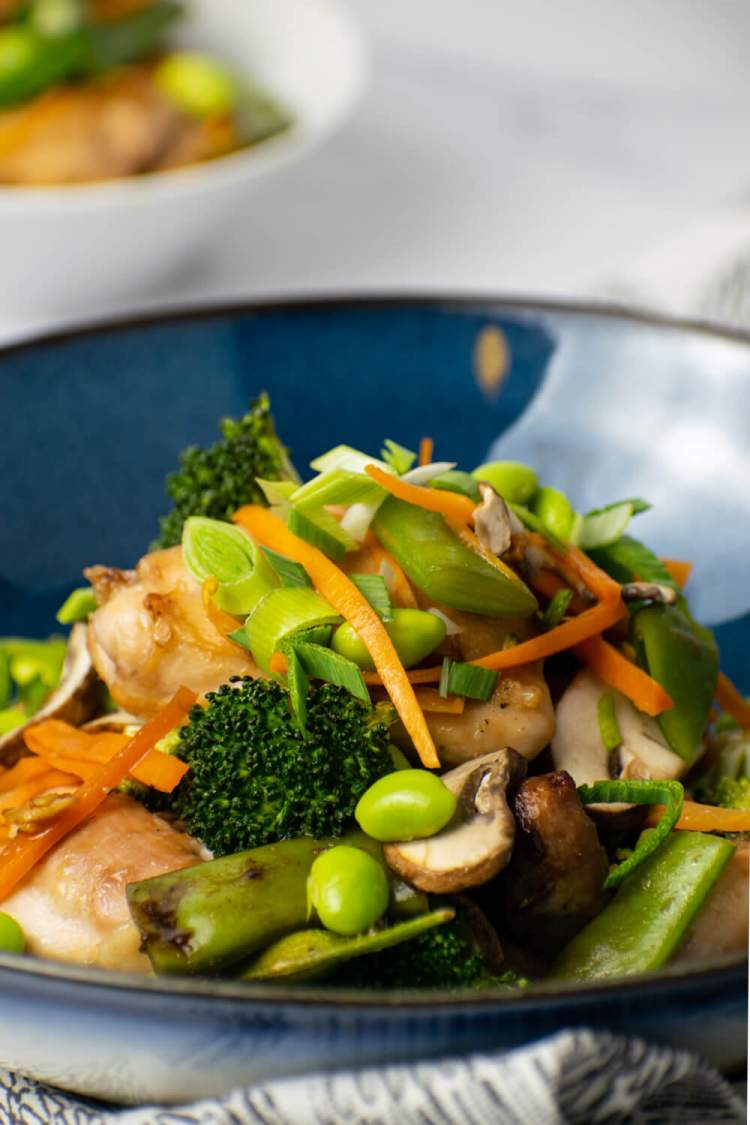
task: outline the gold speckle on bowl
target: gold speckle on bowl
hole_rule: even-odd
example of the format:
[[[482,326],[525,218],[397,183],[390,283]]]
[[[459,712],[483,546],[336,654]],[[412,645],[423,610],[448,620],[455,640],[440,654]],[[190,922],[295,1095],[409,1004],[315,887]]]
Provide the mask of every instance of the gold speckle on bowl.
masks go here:
[[[511,366],[511,355],[506,336],[500,328],[495,325],[487,325],[481,329],[476,338],[473,354],[473,369],[475,379],[484,396],[490,400],[495,400],[499,397],[503,384]]]

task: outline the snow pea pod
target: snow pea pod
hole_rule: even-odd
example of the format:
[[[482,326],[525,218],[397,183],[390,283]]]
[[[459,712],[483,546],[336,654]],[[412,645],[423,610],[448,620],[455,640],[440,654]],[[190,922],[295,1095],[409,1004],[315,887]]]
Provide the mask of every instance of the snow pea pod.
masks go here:
[[[380,542],[396,559],[411,581],[430,598],[449,607],[491,616],[528,616],[537,610],[536,598],[522,581],[507,568],[494,565],[461,541],[439,513],[423,509],[394,497],[389,497],[378,510],[372,525],[372,530]]]
[[[551,977],[558,980],[587,980],[608,978],[658,969],[665,965],[675,951],[735,850],[734,844],[724,838],[693,832],[678,831],[673,833],[656,852],[624,881],[612,901],[565,947],[552,968]]]
[[[658,722],[671,749],[688,762],[694,758],[706,727],[717,683],[719,661],[718,650],[712,634],[695,623],[685,605],[649,605],[637,610],[631,619],[631,636],[640,664],[663,686],[674,702],[674,707],[658,716]]]

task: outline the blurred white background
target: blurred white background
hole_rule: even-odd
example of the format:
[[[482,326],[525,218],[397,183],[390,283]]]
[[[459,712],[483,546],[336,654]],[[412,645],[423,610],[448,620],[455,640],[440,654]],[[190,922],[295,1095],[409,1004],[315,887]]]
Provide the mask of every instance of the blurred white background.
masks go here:
[[[633,262],[750,191],[750,67],[750,6],[739,0],[631,0],[630,4],[607,0],[389,0],[344,0],[370,39],[374,74],[358,114],[314,155],[255,190],[234,230],[217,240],[209,256],[155,292],[142,293],[130,308],[255,296],[355,290],[414,289],[517,291],[562,295],[606,293],[605,280],[626,277]],[[45,323],[34,311],[11,318],[0,312],[0,337],[21,336]],[[80,311],[83,319],[115,311],[103,301],[99,307]]]

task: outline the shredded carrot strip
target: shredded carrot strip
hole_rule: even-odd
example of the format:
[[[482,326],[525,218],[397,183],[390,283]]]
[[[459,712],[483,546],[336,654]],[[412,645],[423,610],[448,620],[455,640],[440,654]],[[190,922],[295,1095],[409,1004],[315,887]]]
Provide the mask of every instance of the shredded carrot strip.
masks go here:
[[[419,447],[419,466],[425,466],[431,463],[433,459],[434,447],[434,443],[432,437],[426,436],[421,439]]]
[[[574,654],[591,668],[600,679],[632,701],[639,710],[651,716],[658,715],[674,706],[673,700],[660,684],[600,636],[596,636],[577,645],[573,650]]]
[[[440,681],[442,670],[442,666],[429,667],[431,668],[413,669],[406,672],[406,676],[410,683],[416,685],[436,683]],[[380,675],[376,672],[363,672],[363,677],[366,684],[374,686],[382,686],[382,681]]]
[[[683,803],[682,813],[674,828],[704,832],[741,832],[750,831],[750,811],[717,807],[686,800]],[[647,825],[652,826],[659,822],[665,806],[654,805],[649,807]]]
[[[722,709],[732,716],[744,730],[750,728],[750,706],[730,679],[723,673],[719,673],[716,695],[716,699]]]
[[[398,498],[415,505],[441,514],[454,524],[467,524],[472,521],[475,504],[468,498],[457,493],[415,485],[411,484],[383,471],[373,464],[365,466],[365,472],[388,492]]]
[[[281,675],[286,675],[288,671],[288,663],[287,658],[281,651],[275,651],[272,656],[269,663],[269,670],[272,674]]]
[[[254,505],[247,505],[237,511],[232,518],[247,530],[258,544],[272,548],[304,566],[317,589],[356,630],[369,652],[386,689],[412,740],[422,762],[428,768],[438,768],[440,763],[430,732],[413,690],[391,640],[380,619],[367,600],[341,570],[318,549],[302,540],[288,530],[280,519],[268,510]]]
[[[215,628],[222,636],[226,636],[238,627],[238,621],[215,605],[214,597],[219,587],[218,579],[210,575],[202,583],[202,600],[205,613]]]
[[[115,732],[89,732],[81,730],[59,720],[47,720],[24,731],[24,739],[29,750],[57,768],[66,769],[85,780],[91,777],[97,766],[108,762],[130,742],[129,735]],[[136,780],[167,793],[172,792],[190,767],[177,757],[154,750],[148,752],[143,759],[129,772]]]
[[[437,690],[429,688],[419,688],[415,694],[420,705],[425,712],[461,715],[465,707],[466,698],[459,696],[441,696]]]
[[[0,900],[5,899],[16,886],[51,848],[91,816],[113,790],[154,745],[171,730],[183,722],[196,700],[196,694],[181,687],[167,706],[138,732],[127,745],[97,772],[96,776],[82,785],[72,804],[66,809],[43,831],[33,836],[17,836],[0,856]]]
[[[688,581],[693,569],[693,563],[689,561],[676,560],[665,558],[661,560],[670,575],[680,588],[684,589]]]

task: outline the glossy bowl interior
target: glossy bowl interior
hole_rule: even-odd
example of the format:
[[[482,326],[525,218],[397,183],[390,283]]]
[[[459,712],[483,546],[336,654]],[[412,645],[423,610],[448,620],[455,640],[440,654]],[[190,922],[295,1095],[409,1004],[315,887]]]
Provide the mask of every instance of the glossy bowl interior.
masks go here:
[[[213,441],[219,415],[241,413],[249,397],[266,388],[271,394],[280,430],[302,469],[313,455],[342,440],[375,452],[386,435],[412,447],[424,433],[434,436],[437,454],[471,468],[493,447],[543,464],[545,479],[566,486],[577,503],[588,505],[638,493],[658,499],[667,516],[661,531],[657,512],[646,537],[663,552],[695,558],[695,592],[717,626],[725,667],[746,690],[750,689],[750,596],[736,590],[750,546],[745,497],[726,468],[749,470],[750,342],[711,331],[581,308],[486,300],[362,300],[219,309],[78,333],[0,351],[0,408],[8,423],[0,449],[0,472],[8,484],[0,530],[0,632],[45,635],[53,625],[54,611],[89,562],[132,565],[152,538],[165,505],[163,480],[185,443]],[[124,1100],[184,1100],[275,1075],[491,1046],[512,1046],[567,1025],[594,1026],[687,1046],[729,1069],[742,1063],[746,1042],[747,965],[742,959],[583,988],[541,986],[519,996],[467,995],[379,996],[201,980],[148,980],[0,956],[0,1063],[84,1093]],[[684,429],[691,418],[722,436],[722,445],[693,472],[688,449],[683,473],[670,426]],[[707,493],[725,522],[725,597],[716,597],[716,543],[699,529],[716,523],[704,507]],[[696,512],[690,535],[669,513]],[[663,440],[661,463],[651,447]]]
[[[167,172],[90,184],[34,187],[0,186],[0,307],[8,311],[86,316],[110,306],[114,299],[153,291],[156,285],[185,267],[209,246],[219,230],[233,221],[258,183],[314,149],[353,112],[368,76],[367,54],[359,32],[340,0],[190,0],[187,19],[174,30],[174,45],[210,52],[250,80],[255,79],[291,113],[292,127],[265,142],[209,162]]]

